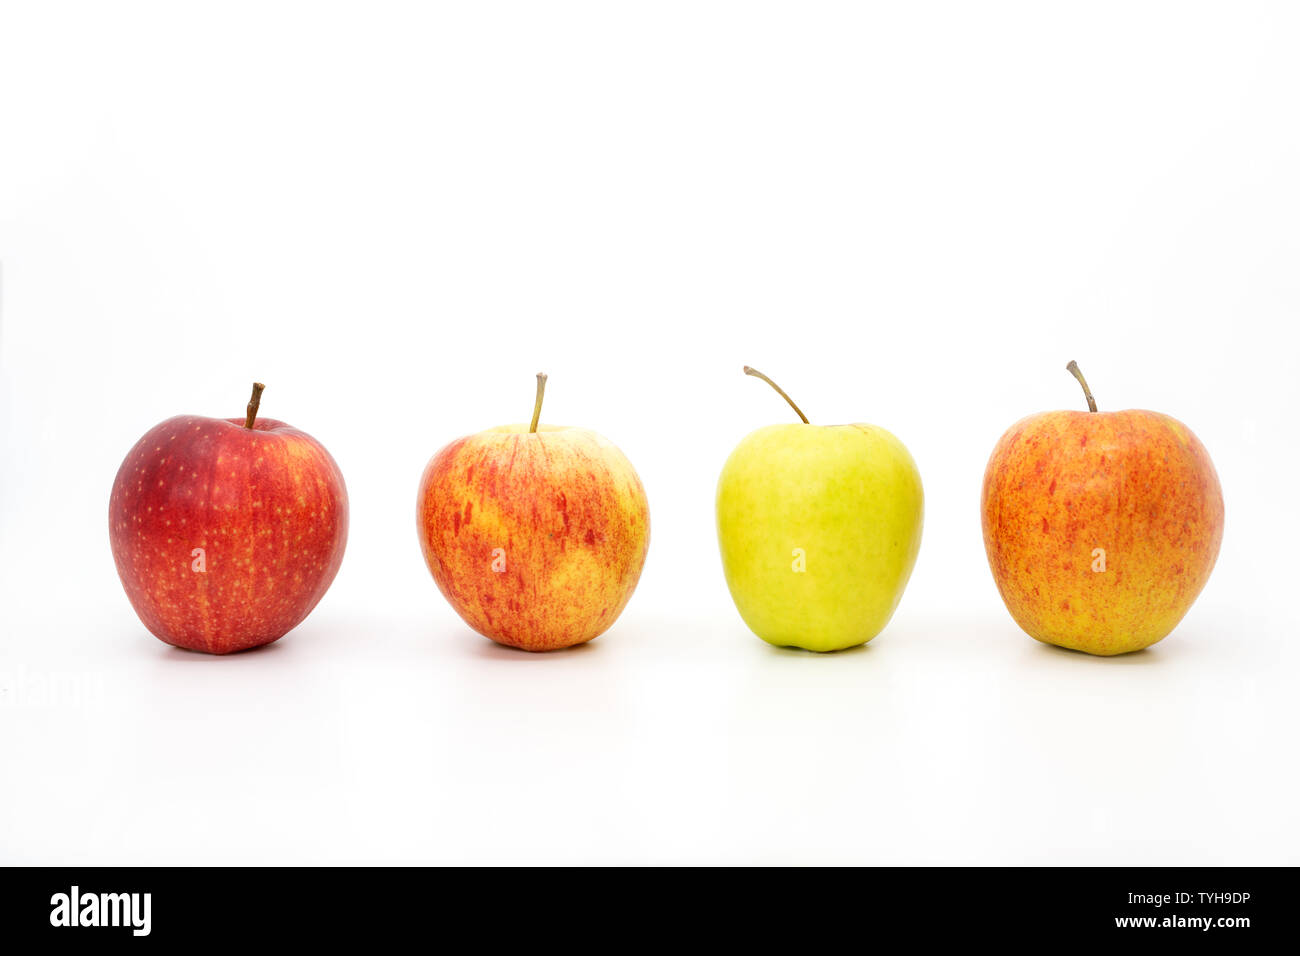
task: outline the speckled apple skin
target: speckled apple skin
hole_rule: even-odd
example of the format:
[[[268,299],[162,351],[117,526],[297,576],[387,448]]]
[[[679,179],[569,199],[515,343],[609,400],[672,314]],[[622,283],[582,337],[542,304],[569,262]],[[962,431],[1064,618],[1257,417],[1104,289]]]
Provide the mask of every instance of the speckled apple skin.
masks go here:
[[[546,426],[531,434],[524,424],[488,430],[450,443],[431,459],[422,477],[417,498],[417,528],[424,557],[439,590],[470,627],[493,641],[531,651],[555,650],[592,640],[612,626],[632,596],[643,567],[649,544],[649,510],[644,488],[632,465],[617,447],[591,430]]]
[[[1012,617],[1032,638],[1098,655],[1113,655],[1139,650],[1162,640],[1179,623],[1207,582],[1218,555],[1223,532],[1224,506],[1218,477],[1206,449],[1184,424],[1168,416],[1148,410],[1109,412],[1058,411],[1029,416],[1011,427],[996,445],[985,472],[982,494],[982,524],[986,551],[995,582]],[[1096,571],[1095,549],[1104,549],[1105,571]]]
[[[221,655],[272,643],[301,622],[319,602],[337,574],[343,558],[348,530],[348,503],[343,477],[329,453],[313,437],[273,419],[258,418],[253,429],[244,428],[244,420],[178,415],[148,431],[125,457],[114,482],[109,507],[110,542],[117,569],[131,604],[148,630],[167,644]],[[194,548],[204,548],[205,571],[195,571]]]

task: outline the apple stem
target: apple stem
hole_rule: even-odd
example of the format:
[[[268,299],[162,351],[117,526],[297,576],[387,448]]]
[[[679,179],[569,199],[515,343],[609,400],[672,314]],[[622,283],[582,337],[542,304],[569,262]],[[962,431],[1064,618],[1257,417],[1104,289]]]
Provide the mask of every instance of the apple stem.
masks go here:
[[[246,429],[253,429],[255,421],[259,408],[261,395],[265,387],[262,383],[255,382],[253,385],[251,398],[247,406],[245,425]]]
[[[546,373],[537,373],[537,386],[534,410],[529,430],[529,433],[536,433],[537,431],[547,377]]]
[[[1076,379],[1081,385],[1085,395],[1090,412],[1097,412],[1098,410],[1095,400],[1083,375],[1076,362],[1072,359],[1066,367],[1066,368]]]
[[[759,378],[768,384],[778,393],[782,396],[798,415],[804,424],[810,424],[808,419],[786,392],[771,379],[766,375],[755,369],[746,365],[744,368],[744,374]]]

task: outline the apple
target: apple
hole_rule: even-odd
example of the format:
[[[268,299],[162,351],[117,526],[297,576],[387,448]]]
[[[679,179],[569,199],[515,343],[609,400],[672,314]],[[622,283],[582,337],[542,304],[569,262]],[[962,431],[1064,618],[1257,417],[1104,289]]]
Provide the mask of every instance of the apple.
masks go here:
[[[472,629],[499,643],[531,651],[553,650],[587,642],[609,629],[627,604],[642,572],[649,541],[649,510],[644,488],[633,466],[614,444],[586,429],[538,425],[547,376],[539,373],[532,423],[502,426],[459,439],[442,448],[429,462],[419,484],[416,519],[423,555],[439,591]]]
[[[924,510],[921,477],[908,449],[886,429],[866,424],[813,426],[786,393],[768,377],[746,365],[744,372],[768,383],[790,404],[803,423],[763,426],[743,439],[727,459],[718,482],[716,500],[717,532],[726,582],[740,615],[754,633],[770,644],[833,652],[873,640],[891,619],[911,574],[920,546]]]
[[[1010,614],[1023,630],[1039,641],[1101,656],[1138,651],[1165,638],[1184,616],[1210,577],[1223,534],[1224,506],[1218,478],[1206,449],[1186,425],[1162,413],[1139,410],[1100,412],[1076,362],[1066,366],[1082,386],[1090,411],[1054,411],[1029,416],[1010,427],[994,448],[983,479],[981,510],[984,543],[995,583]]]
[[[221,419],[187,415],[170,418],[148,431],[128,453],[115,478],[109,506],[110,541],[117,570],[131,604],[147,629],[167,644],[215,654],[233,653],[273,642],[300,623],[323,597],[340,567],[348,535],[348,503],[343,477],[331,455],[312,437],[281,422],[257,416],[263,386],[258,383],[243,418]]]

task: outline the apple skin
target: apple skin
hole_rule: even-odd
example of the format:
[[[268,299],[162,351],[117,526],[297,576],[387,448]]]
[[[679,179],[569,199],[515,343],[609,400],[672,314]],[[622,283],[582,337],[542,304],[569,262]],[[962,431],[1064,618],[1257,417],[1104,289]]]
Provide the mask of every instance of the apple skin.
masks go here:
[[[1206,449],[1183,423],[1154,411],[1128,410],[1115,412],[1056,411],[1029,416],[1011,427],[997,443],[986,468],[982,491],[982,528],[989,564],[1002,599],[1018,625],[1036,640],[1099,655],[1121,654],[1146,648],[1167,636],[1181,620],[1207,582],[1218,555],[1223,532],[1224,506],[1219,481]],[[1098,548],[1104,550],[1104,571],[1094,570],[1099,562]]]
[[[885,429],[863,424],[832,426],[785,424],[761,428],[744,438],[726,461],[718,483],[716,505],[718,539],[726,581],[741,617],[757,636],[773,645],[833,652],[873,640],[891,619],[912,572],[920,546],[924,507],[921,477],[907,448]],[[803,549],[805,571],[795,573],[794,549]]]
[[[531,651],[555,650],[589,641],[608,630],[626,606],[639,580],[649,544],[649,510],[644,488],[634,468],[618,448],[598,434],[582,429],[546,425],[530,434],[527,424],[498,427],[452,442],[434,455],[422,475],[417,498],[417,528],[424,557],[438,589],[472,629],[499,643]]]
[[[348,530],[348,502],[343,477],[329,453],[313,437],[270,418],[258,418],[251,430],[241,420],[179,415],[146,432],[125,458],[114,481],[109,508],[110,541],[116,566],[129,600],[146,628],[165,643],[215,654],[233,653],[273,642],[300,623],[324,596],[342,562]],[[195,548],[204,548],[205,571],[196,571]]]

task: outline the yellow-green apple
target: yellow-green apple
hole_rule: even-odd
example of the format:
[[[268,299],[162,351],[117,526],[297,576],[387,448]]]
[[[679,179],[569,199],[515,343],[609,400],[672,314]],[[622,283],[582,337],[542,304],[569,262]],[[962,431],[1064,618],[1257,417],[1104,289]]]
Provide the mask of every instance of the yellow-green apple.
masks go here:
[[[110,544],[118,572],[130,602],[147,629],[167,644],[217,654],[241,651],[275,641],[301,622],[323,597],[341,565],[347,537],[348,505],[344,480],[333,458],[314,438],[277,420],[256,417],[263,385],[256,383],[244,417],[227,419],[182,415],[167,420],[148,431],[128,453],[114,480],[109,509]]]
[[[904,444],[883,428],[865,424],[813,426],[786,393],[763,374],[746,366],[744,371],[773,385],[803,421],[759,428],[742,440],[726,461],[719,480],[716,499],[717,531],[726,581],[741,617],[756,635],[772,644],[830,652],[867,643],[887,625],[901,598],[919,551],[923,519],[923,493],[919,471]]]
[[[1225,510],[1218,478],[1206,449],[1184,424],[1162,413],[1139,410],[1100,412],[1076,362],[1066,366],[1082,386],[1090,411],[1041,412],[1017,422],[1000,438],[989,460],[983,482],[981,508],[984,543],[993,577],[1009,612],[1022,629],[1039,641],[1100,655],[1113,655],[1139,650],[1164,638],[1176,627],[1206,583],[1219,553]]]
[[[605,632],[616,620],[633,594],[644,564],[649,540],[649,510],[644,488],[633,466],[617,447],[593,431],[578,428],[538,425],[546,376],[539,373],[532,424],[500,426],[451,442],[431,458],[419,484],[416,519],[423,555],[439,590],[470,627],[493,641],[531,651],[553,650],[587,642]]]

